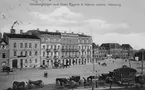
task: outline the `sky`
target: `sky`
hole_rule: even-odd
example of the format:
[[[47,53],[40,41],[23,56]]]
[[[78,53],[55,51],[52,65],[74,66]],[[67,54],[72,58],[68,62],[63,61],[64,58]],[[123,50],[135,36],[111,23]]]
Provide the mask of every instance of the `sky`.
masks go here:
[[[43,31],[47,30],[55,32],[57,29],[61,32],[67,31],[65,32],[83,33],[87,35],[91,35],[93,39],[93,42],[100,45],[103,43],[109,43],[130,44],[134,49],[138,49],[145,48],[145,0],[0,0],[0,32],[10,32],[11,27],[15,21],[19,22],[15,24],[13,28],[16,29],[16,33],[20,33],[20,30],[23,30],[25,32],[28,30],[36,29],[38,28]]]

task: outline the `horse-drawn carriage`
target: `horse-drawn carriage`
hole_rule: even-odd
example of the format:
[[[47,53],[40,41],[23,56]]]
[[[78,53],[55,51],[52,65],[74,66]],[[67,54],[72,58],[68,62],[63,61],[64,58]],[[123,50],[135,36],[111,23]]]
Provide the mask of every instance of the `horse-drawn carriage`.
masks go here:
[[[81,86],[81,79],[80,78],[82,77],[78,76],[72,76],[68,78],[56,78],[56,85],[57,87],[61,87],[66,88],[64,87],[69,88],[75,88],[79,86],[80,84]]]

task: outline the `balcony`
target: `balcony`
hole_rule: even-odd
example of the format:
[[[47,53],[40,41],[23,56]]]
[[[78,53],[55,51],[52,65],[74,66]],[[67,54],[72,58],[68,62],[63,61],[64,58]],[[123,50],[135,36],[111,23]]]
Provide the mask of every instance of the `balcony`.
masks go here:
[[[80,50],[83,52],[86,50],[84,49]]]
[[[50,49],[46,49],[46,52],[50,52],[52,50]]]
[[[59,58],[59,56],[55,56],[52,58],[57,59]]]
[[[87,48],[87,52],[90,52],[92,50],[88,49]]]
[[[56,52],[60,50],[59,49],[54,48],[55,53]]]

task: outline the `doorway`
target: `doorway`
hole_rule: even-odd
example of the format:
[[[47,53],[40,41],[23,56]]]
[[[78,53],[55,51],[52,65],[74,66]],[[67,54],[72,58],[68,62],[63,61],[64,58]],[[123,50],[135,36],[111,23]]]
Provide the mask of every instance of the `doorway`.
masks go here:
[[[17,63],[18,62],[15,58],[15,60],[12,60],[12,68],[18,68]]]

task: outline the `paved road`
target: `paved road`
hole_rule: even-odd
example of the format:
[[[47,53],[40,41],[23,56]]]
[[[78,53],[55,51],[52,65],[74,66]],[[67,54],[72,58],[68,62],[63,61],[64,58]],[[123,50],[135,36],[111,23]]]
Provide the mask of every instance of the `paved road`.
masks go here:
[[[58,77],[68,77],[74,75],[80,75],[84,77],[88,77],[86,76],[92,75],[92,64],[88,65],[81,65],[71,66],[70,68],[64,69],[50,69],[44,70],[36,69],[29,69],[17,70],[14,72],[10,73],[10,75],[6,75],[6,73],[0,73],[0,90],[3,90],[4,89],[12,86],[13,81],[28,81],[28,79],[34,80],[38,80],[39,79],[43,80],[44,83],[48,85],[49,84],[55,83],[55,79]],[[101,62],[106,62],[107,64],[107,66],[106,67],[100,66],[97,64],[95,64],[95,69],[99,72],[97,73],[102,73],[106,72],[111,71],[116,68],[120,67],[125,64],[125,65],[129,65],[128,62],[123,61],[125,60],[115,60],[114,64],[113,62],[112,64],[112,60],[106,60]],[[140,66],[141,66],[140,62],[130,62],[132,63],[132,67],[136,68]],[[47,71],[48,73],[48,78],[45,78],[43,77],[44,71]],[[138,71],[141,71],[139,68]]]

